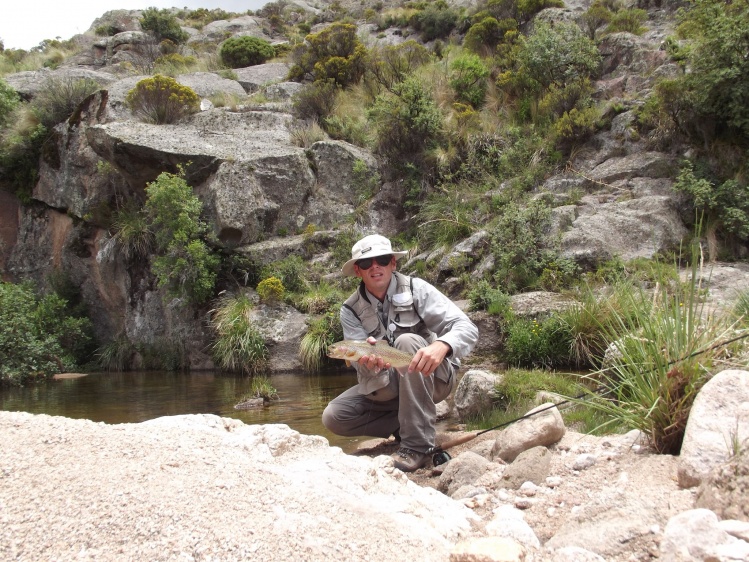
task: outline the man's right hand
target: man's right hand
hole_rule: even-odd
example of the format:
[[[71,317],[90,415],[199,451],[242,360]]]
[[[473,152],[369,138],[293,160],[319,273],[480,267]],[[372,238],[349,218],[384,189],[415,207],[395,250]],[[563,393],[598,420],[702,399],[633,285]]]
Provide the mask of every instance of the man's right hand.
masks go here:
[[[370,355],[363,355],[358,361],[359,364],[375,372],[375,374],[379,373],[381,370],[390,368],[390,363],[385,362],[381,357],[375,354]],[[376,345],[377,341],[375,337],[369,336],[366,341],[373,346]]]

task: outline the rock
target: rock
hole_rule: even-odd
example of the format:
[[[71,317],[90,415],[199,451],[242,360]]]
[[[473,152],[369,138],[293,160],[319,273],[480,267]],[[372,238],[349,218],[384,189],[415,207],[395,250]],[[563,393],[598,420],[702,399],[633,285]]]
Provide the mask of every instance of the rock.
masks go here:
[[[264,339],[270,356],[269,363],[269,369],[273,372],[297,370],[302,371],[302,364],[299,355],[299,348],[301,340],[306,330],[306,316],[295,309],[282,303],[271,305],[261,304],[253,308],[249,315],[252,322]]]
[[[471,484],[479,478],[487,469],[490,464],[488,460],[472,452],[466,451],[450,461],[439,479],[438,485],[438,489],[450,497],[461,487],[465,485]]]
[[[605,559],[591,551],[578,547],[564,547],[553,551],[553,558],[554,562],[605,562]]]
[[[496,384],[501,380],[501,376],[485,371],[472,369],[466,372],[462,377],[455,391],[453,401],[459,419],[464,420],[478,415],[491,409]]]
[[[217,74],[210,72],[195,72],[187,74],[180,74],[175,78],[179,83],[190,88],[199,96],[205,98],[220,95],[234,96],[239,99],[246,99],[246,92],[238,82],[234,80],[223,78]]]
[[[295,94],[302,90],[304,86],[302,84],[295,82],[279,82],[281,83],[270,84],[264,88],[264,92],[267,98],[274,101],[288,101],[292,99]]]
[[[108,73],[82,68],[74,68],[62,67],[54,70],[46,68],[33,71],[24,71],[6,75],[2,78],[25,100],[29,100],[49,85],[51,81],[72,81],[86,79],[92,80],[98,83],[100,87],[105,88],[119,79]]]
[[[514,294],[511,298],[511,307],[513,312],[518,316],[524,318],[540,318],[549,316],[552,312],[556,312],[567,309],[575,305],[576,301],[566,296],[556,293],[544,291],[534,291],[530,292]]]
[[[444,255],[437,265],[439,278],[444,278],[450,275],[457,274],[469,269],[481,258],[484,251],[488,248],[490,240],[490,236],[487,231],[481,230],[473,234],[468,238],[455,245],[451,250]]]
[[[258,19],[253,16],[244,15],[230,20],[218,20],[211,22],[204,26],[200,32],[191,36],[187,41],[187,45],[208,42],[220,42],[224,40],[229,36],[243,36],[248,35],[271,41],[270,37],[266,35]]]
[[[570,228],[562,235],[562,255],[587,266],[594,266],[618,256],[625,262],[639,257],[650,258],[661,251],[676,248],[687,233],[672,198],[660,196],[647,196],[641,198],[592,206],[582,209]]]
[[[664,530],[661,546],[661,554],[659,559],[664,562],[724,562],[744,560],[749,560],[749,543],[731,536],[720,528],[717,516],[712,512],[706,509],[696,509],[678,514],[670,519]]]
[[[743,448],[739,455],[734,455],[726,462],[714,468],[708,475],[704,476],[698,488],[695,500],[695,507],[710,509],[723,519],[737,520],[749,522],[749,439],[744,439],[743,443],[739,446]],[[742,537],[746,541],[749,537]]]
[[[672,178],[677,170],[677,164],[673,157],[660,152],[637,152],[626,156],[610,158],[593,169],[589,175],[592,180],[606,184],[622,179],[637,177],[660,178]]]
[[[259,408],[263,407],[265,402],[263,398],[253,398],[246,400],[235,405],[233,409],[240,410],[247,410]]]
[[[526,418],[518,421],[501,431],[495,442],[492,452],[492,458],[498,457],[507,462],[513,462],[520,453],[536,446],[541,446],[545,447],[554,444],[564,436],[566,429],[560,413],[554,405],[547,403],[533,409],[525,415],[534,414]]]
[[[551,456],[547,448],[543,446],[536,446],[522,452],[505,468],[502,477],[501,486],[509,489],[518,489],[527,482],[531,482],[537,485],[541,485],[549,475]]]
[[[712,469],[728,461],[732,451],[732,444],[735,439],[740,440],[749,434],[749,371],[741,370],[725,370],[712,377],[700,390],[694,400],[687,423],[679,459],[678,476],[679,485],[685,488],[693,487],[699,485]]]
[[[485,531],[487,535],[497,537],[506,538],[510,538],[530,550],[536,549],[540,548],[541,544],[538,538],[532,529],[526,522],[522,512],[514,507],[503,505],[494,510],[493,516],[486,524]]]
[[[249,67],[234,69],[238,82],[248,94],[253,93],[268,85],[284,81],[291,67],[289,63],[267,63]]]
[[[515,541],[509,538],[487,537],[481,537],[460,542],[453,549],[450,554],[449,562],[520,562],[526,560],[526,553],[522,546]]]

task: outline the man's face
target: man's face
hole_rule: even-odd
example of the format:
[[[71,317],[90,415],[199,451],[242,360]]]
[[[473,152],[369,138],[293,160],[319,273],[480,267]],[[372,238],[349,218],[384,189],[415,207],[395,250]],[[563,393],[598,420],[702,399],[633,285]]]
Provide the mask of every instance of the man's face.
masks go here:
[[[354,270],[357,276],[361,278],[367,290],[379,299],[382,299],[386,293],[391,280],[392,274],[396,269],[396,262],[395,257],[391,255],[385,265],[381,265],[377,260],[384,261],[387,257],[379,257],[375,259],[367,260],[361,260],[354,265]],[[367,265],[371,260],[371,266],[365,269],[358,264]]]

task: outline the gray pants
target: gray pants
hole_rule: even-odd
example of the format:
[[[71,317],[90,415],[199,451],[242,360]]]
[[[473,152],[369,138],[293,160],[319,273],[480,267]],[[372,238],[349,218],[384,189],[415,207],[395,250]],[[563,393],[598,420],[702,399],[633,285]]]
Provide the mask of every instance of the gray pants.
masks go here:
[[[337,435],[348,436],[369,436],[386,438],[399,430],[402,446],[423,453],[435,445],[436,404],[445,399],[455,387],[455,367],[446,359],[431,376],[426,377],[417,372],[401,376],[395,369],[390,369],[390,381],[388,386],[367,395],[360,394],[358,385],[349,389],[331,401],[323,412],[322,421],[325,427]],[[396,339],[393,347],[413,355],[428,343],[422,337],[414,334],[403,334]]]

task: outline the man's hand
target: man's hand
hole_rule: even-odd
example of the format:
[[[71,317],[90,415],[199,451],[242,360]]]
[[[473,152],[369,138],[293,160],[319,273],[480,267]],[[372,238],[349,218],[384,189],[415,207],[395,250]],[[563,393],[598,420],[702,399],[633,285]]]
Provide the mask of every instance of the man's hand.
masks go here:
[[[372,354],[374,355],[363,355],[358,361],[359,364],[378,374],[381,370],[390,368],[390,363],[385,362],[382,357]],[[376,338],[369,336],[366,341],[370,344],[374,346],[377,342]]]
[[[425,347],[420,349],[415,355],[411,361],[408,368],[408,373],[416,372],[420,372],[425,376],[431,375],[439,366],[452,350],[449,344],[439,340]]]

